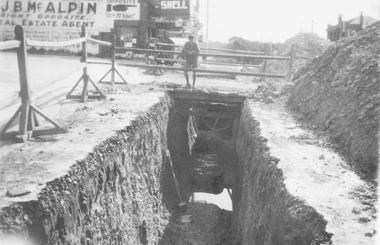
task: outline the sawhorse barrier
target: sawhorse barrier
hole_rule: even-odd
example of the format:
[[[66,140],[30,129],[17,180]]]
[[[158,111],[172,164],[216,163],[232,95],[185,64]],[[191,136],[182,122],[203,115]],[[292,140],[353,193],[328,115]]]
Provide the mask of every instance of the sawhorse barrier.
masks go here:
[[[80,38],[67,41],[58,42],[38,41],[26,39],[26,43],[28,46],[41,47],[58,47],[67,46],[75,44],[81,43],[82,47],[82,52],[81,63],[83,63],[83,73],[79,79],[74,86],[66,96],[67,99],[80,99],[81,102],[85,102],[89,99],[106,99],[106,95],[99,89],[89,76],[87,66],[87,40],[90,38],[86,38],[86,29],[84,24],[81,31],[81,36]],[[81,95],[71,95],[82,80],[83,82],[83,87]],[[92,95],[88,95],[88,89],[89,81],[93,85],[96,90],[96,94]],[[105,42],[98,41],[102,43],[107,43]],[[92,38],[91,41],[95,41]]]
[[[28,140],[33,136],[47,135],[67,132],[59,125],[59,124],[46,115],[34,105],[31,102],[31,94],[28,81],[27,65],[27,61],[26,40],[24,36],[24,31],[22,26],[15,26],[15,41],[0,42],[0,50],[17,48],[17,56],[20,81],[20,86],[21,106],[16,111],[9,121],[5,125],[0,134],[0,139],[9,139],[15,137],[17,142],[24,142]],[[37,130],[35,128],[41,125],[36,115],[37,114],[39,115],[49,122],[54,125],[55,129]],[[6,132],[10,127],[19,114],[20,116],[18,132]]]
[[[115,50],[116,52],[115,44],[116,36],[113,34],[111,43],[109,42],[100,41],[95,39],[89,38],[87,38],[87,40],[100,45],[109,46],[111,47],[111,61],[109,62],[88,61],[87,63],[90,64],[102,64],[111,65],[111,69],[97,82],[100,83],[104,83],[119,84],[128,84],[126,81],[118,71],[115,66]],[[115,79],[115,71],[123,81],[124,82],[116,82]],[[111,81],[103,81],[103,79],[109,74],[111,74]]]
[[[106,99],[106,95],[102,92],[92,80],[88,74],[87,65],[87,44],[86,33],[86,29],[85,25],[82,25],[81,34],[81,38],[79,39],[83,39],[85,40],[81,42],[82,44],[82,55],[81,62],[85,64],[83,68],[83,73],[82,75],[67,95],[66,98],[69,99],[80,99],[81,103],[87,101],[87,99]],[[72,95],[72,94],[76,88],[83,79],[83,87],[81,95]],[[96,95],[88,95],[88,88],[89,82],[92,84],[98,94]]]

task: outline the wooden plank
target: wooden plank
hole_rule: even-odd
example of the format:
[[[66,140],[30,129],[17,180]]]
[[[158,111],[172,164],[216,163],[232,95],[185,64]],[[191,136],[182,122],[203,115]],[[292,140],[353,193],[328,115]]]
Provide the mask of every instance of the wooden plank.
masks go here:
[[[99,88],[92,80],[89,76],[89,82],[94,86],[97,91],[98,94],[99,92],[99,95],[106,97],[106,95],[104,95],[104,94]]]
[[[247,96],[243,96],[236,93],[231,93],[209,92],[196,90],[182,89],[171,89],[173,90],[169,90],[170,95],[171,95],[175,98],[188,99],[192,101],[198,100],[219,103],[235,103],[240,104],[244,102]]]
[[[229,66],[237,66],[248,67],[261,68],[261,65],[255,65],[243,63],[237,63],[221,62],[204,61],[199,61],[199,63],[215,65],[217,65],[224,66],[222,65]]]
[[[33,40],[27,39],[26,42],[28,46],[41,47],[59,47],[68,46],[83,42],[86,42],[86,38],[85,37],[81,37],[81,38],[69,40],[67,41],[56,42],[40,41]]]
[[[243,63],[237,63],[221,62],[203,61],[198,61],[198,63],[205,64],[215,65],[226,66],[235,66],[250,67],[259,68],[262,66],[258,65],[254,65]],[[181,63],[185,63],[185,60],[179,59],[171,59],[161,58],[157,58],[157,60],[162,61],[176,62]]]
[[[234,53],[249,54],[264,54],[264,52],[256,51],[237,50],[228,49],[224,49],[208,48],[201,48],[201,50],[217,51],[221,52],[219,51],[228,52]]]
[[[273,60],[287,60],[291,59],[289,57],[279,56],[268,56],[250,55],[239,55],[221,54],[204,53],[200,53],[199,56],[204,56],[217,57],[234,58],[244,58],[248,59],[251,58],[256,59]]]
[[[90,99],[106,99],[107,97],[103,95],[88,95],[87,98]],[[81,95],[67,95],[66,98],[69,99],[81,99]]]
[[[17,40],[12,40],[8,41],[4,41],[0,42],[0,50],[5,50],[9,49],[18,48],[20,47],[21,42]]]
[[[291,57],[279,56],[269,56],[249,55],[241,55],[225,54],[205,53],[199,53],[199,56],[219,57],[232,58],[243,58],[247,59],[250,58],[254,59],[279,60],[289,60],[290,58]],[[140,51],[144,51],[152,53],[163,53],[176,54],[180,54],[183,52],[177,51],[160,50],[144,49],[134,48],[122,47],[118,47],[115,49],[122,50]]]
[[[119,65],[133,67],[145,68],[152,69],[174,70],[182,71],[199,72],[204,73],[225,74],[233,75],[250,76],[266,77],[279,78],[286,78],[286,75],[280,74],[274,74],[258,73],[231,71],[214,70],[210,69],[199,69],[201,68],[192,69],[180,68],[167,66],[157,65],[134,64],[124,63],[119,63]]]
[[[74,86],[67,95],[66,98],[69,98],[67,97],[71,95],[71,94],[79,84],[83,78],[83,75],[82,75],[79,80],[78,80]]]
[[[222,113],[218,112],[208,112],[204,109],[196,108],[191,109],[193,110],[182,110],[178,111],[178,114],[183,115],[191,116],[206,117],[213,117],[226,118],[235,119],[240,117],[241,116],[237,113],[233,113],[225,112]]]
[[[62,128],[51,128],[49,129],[42,129],[34,130],[32,136],[35,137],[45,135],[52,135],[57,134],[68,133],[68,131]]]
[[[200,48],[201,51],[208,51],[225,52],[233,53],[248,54],[264,54],[264,52],[257,51],[241,50],[225,49],[207,48]],[[183,45],[172,44],[164,43],[156,43],[159,45],[164,46],[179,47],[183,47]]]
[[[21,105],[16,111],[9,121],[6,124],[0,133],[0,137],[2,140],[2,137],[12,124],[13,122],[17,117],[21,111]]]
[[[32,105],[30,105],[31,109],[35,112],[41,116],[46,120],[52,124],[57,128],[61,128],[61,127],[58,123],[51,119],[36,107]]]

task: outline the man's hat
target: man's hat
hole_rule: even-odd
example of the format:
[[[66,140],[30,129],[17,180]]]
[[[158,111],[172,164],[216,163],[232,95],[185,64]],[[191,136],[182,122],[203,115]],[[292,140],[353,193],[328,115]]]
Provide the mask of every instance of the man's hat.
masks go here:
[[[188,37],[190,39],[194,39],[194,37],[191,33]]]

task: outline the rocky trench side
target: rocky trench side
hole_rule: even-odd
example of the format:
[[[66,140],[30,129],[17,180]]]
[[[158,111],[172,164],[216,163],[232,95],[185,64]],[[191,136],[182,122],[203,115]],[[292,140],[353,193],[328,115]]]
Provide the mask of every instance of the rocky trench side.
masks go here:
[[[237,239],[241,244],[260,245],[270,245],[279,244],[283,245],[324,244],[331,244],[331,235],[325,231],[327,222],[314,208],[307,205],[302,201],[289,194],[284,183],[284,176],[281,169],[276,166],[279,160],[271,156],[270,151],[266,144],[266,139],[260,136],[260,125],[255,119],[248,106],[244,106],[241,117],[239,133],[236,146],[239,162],[235,175],[236,186],[233,189],[233,225],[234,233]]]
[[[161,182],[161,176],[165,169],[167,142],[167,130],[169,111],[169,98],[165,97],[143,114],[139,116],[125,129],[116,131],[114,135],[93,148],[93,151],[84,159],[76,162],[65,176],[48,183],[36,200],[20,203],[15,203],[0,210],[0,237],[9,234],[14,234],[27,237],[36,244],[155,244],[161,236],[168,221],[168,212],[162,201]]]
[[[379,61],[380,47],[380,21],[359,32],[356,36],[342,39],[330,46],[326,52],[303,67],[294,75],[294,86],[288,101],[289,108],[297,114],[312,129],[329,137],[331,141],[339,147],[339,151],[349,162],[360,176],[374,183],[378,182],[379,148],[379,138],[380,100]]]

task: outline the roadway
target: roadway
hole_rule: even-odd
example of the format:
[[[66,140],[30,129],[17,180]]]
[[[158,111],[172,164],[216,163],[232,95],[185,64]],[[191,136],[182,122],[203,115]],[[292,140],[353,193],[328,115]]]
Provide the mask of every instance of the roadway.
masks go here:
[[[65,100],[65,97],[82,75],[82,67],[79,56],[38,55],[28,54],[27,64],[28,80],[32,95],[32,99],[36,104],[40,108],[52,117],[59,111],[60,104]],[[8,120],[9,120],[20,105],[20,99],[18,94],[20,90],[17,56],[15,52],[0,52],[0,131]],[[149,76],[140,76],[140,71],[136,68],[117,67],[117,69],[128,83],[140,83],[146,81],[151,81]],[[91,79],[96,83],[103,77],[110,68],[110,65],[98,64],[90,64],[88,67],[88,73]],[[116,74],[115,81],[122,81]],[[110,73],[105,80],[110,81]],[[76,90],[81,90],[82,86],[80,84]],[[92,89],[91,84],[89,89]]]

